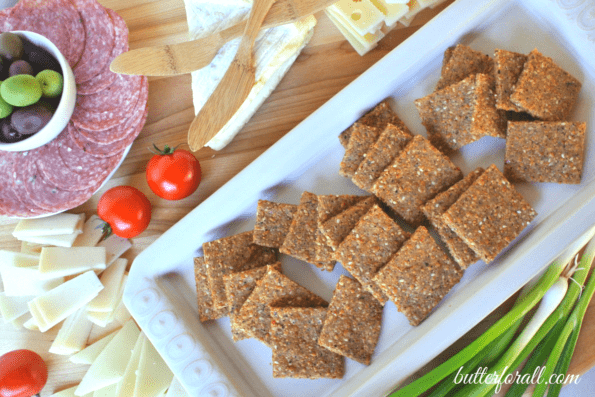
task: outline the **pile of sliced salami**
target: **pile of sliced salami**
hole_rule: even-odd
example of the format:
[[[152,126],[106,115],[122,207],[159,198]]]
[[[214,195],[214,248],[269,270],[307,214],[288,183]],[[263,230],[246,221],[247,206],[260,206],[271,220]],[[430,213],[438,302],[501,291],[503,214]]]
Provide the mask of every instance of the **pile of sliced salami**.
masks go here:
[[[0,31],[28,30],[43,35],[55,44],[68,61],[74,73],[77,85],[77,100],[73,115],[67,127],[56,139],[44,146],[28,152],[0,152],[0,215],[19,217],[30,217],[67,210],[86,202],[119,164],[127,147],[131,144],[141,131],[147,118],[148,82],[147,77],[113,74],[109,69],[110,62],[118,55],[128,50],[128,29],[123,19],[115,12],[102,6],[94,0],[22,0],[15,6],[0,12]]]

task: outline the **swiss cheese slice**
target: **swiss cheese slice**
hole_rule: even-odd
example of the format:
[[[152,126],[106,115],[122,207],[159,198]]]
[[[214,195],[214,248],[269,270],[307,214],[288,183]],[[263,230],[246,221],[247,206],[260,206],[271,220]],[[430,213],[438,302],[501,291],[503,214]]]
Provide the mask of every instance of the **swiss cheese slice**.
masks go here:
[[[392,4],[385,0],[370,0],[373,5],[384,15],[384,21],[388,28],[391,29],[396,25],[397,21],[406,15],[409,11],[409,7],[405,4]]]
[[[334,10],[328,7],[325,11],[329,18],[349,42],[359,55],[363,56],[372,49],[376,47],[377,43],[384,37],[384,32],[380,30],[374,33],[370,33],[363,36],[357,33],[345,20],[344,16],[338,13]]]
[[[378,31],[383,26],[385,15],[369,0],[362,0],[355,2],[352,0],[340,0],[328,7],[328,8],[343,16],[344,19],[358,35],[364,36],[370,33],[372,34]]]
[[[13,236],[19,240],[24,237],[33,236],[42,236],[63,235],[78,234],[82,232],[85,216],[84,214],[77,214],[61,213],[59,214],[47,217],[32,219],[24,219],[19,222],[13,232]]]
[[[46,279],[42,278],[37,266],[27,267],[4,266],[0,266],[0,273],[2,278],[2,282],[4,286],[4,291],[7,296],[34,296],[42,294],[60,285],[64,282],[64,278],[60,277],[52,279]]]
[[[128,263],[127,259],[119,258],[102,273],[100,280],[104,286],[104,288],[95,299],[92,300],[87,306],[87,310],[99,312],[110,312],[114,311],[118,303],[118,295],[123,282],[124,274]]]
[[[31,296],[8,296],[4,293],[0,293],[0,312],[5,323],[10,322],[24,315],[29,311],[28,304],[29,301],[35,297]]]
[[[132,349],[140,333],[140,331],[132,319],[126,324],[108,344],[93,363],[83,378],[75,393],[78,397],[99,390],[116,383],[122,379],[128,363],[132,354]]]
[[[148,339],[145,339],[141,352],[140,359],[137,371],[136,382],[134,390],[134,397],[160,397],[167,389],[173,379],[173,374],[165,362]],[[151,379],[151,382],[147,382],[146,379]]]
[[[115,331],[110,334],[90,345],[84,349],[70,357],[69,360],[70,361],[77,364],[92,364],[96,360],[99,355],[108,344],[116,335],[118,331]]]
[[[111,235],[111,236],[97,244],[97,247],[101,247],[105,248],[106,252],[106,265],[109,266],[132,246],[131,242],[127,239],[115,235]]]
[[[190,397],[189,395],[175,376],[171,384],[168,389],[167,393],[165,397]]]
[[[41,250],[39,265],[39,271],[42,277],[49,278],[62,277],[79,274],[91,270],[104,270],[106,267],[106,249],[103,247],[74,247],[70,248],[58,247],[45,247]]]
[[[93,271],[89,271],[75,278],[68,281],[28,302],[32,314],[39,326],[41,333],[46,331],[75,312],[96,297],[103,288],[103,286]]]
[[[143,332],[141,332],[134,346],[131,357],[128,362],[122,379],[118,382],[116,394],[119,396],[127,396],[132,397],[134,394],[138,370],[141,356],[141,352],[147,339]]]
[[[68,317],[64,322],[52,344],[50,347],[49,352],[61,355],[70,355],[80,351],[86,346],[87,340],[92,328],[93,323],[88,320],[85,308],[84,307]]]
[[[93,215],[85,222],[81,235],[80,233],[74,242],[72,246],[95,246],[100,240],[103,235],[102,223],[104,223],[97,215]]]

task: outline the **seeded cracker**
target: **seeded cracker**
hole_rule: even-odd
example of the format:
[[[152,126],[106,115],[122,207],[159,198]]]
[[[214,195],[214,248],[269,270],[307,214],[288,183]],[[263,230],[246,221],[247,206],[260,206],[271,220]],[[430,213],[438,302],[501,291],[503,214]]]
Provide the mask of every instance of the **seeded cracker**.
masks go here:
[[[212,295],[214,308],[222,308],[227,306],[227,298],[224,285],[223,278],[226,274],[248,270],[269,264],[277,261],[277,255],[276,250],[270,248],[262,247],[253,243],[253,232],[249,231],[203,244],[204,258],[207,268],[207,272],[209,280],[209,285]]]
[[[272,268],[281,273],[281,263],[277,262],[274,264],[261,267],[242,272],[229,274],[224,277],[225,288],[228,299],[228,306],[233,340],[236,342],[243,339],[251,337],[239,327],[236,320],[236,316],[242,306],[256,286],[257,282]]]
[[[453,261],[440,248],[428,232],[426,228],[422,226],[417,229],[413,235],[390,261],[376,276],[374,280],[397,307],[398,310],[406,315],[411,325],[415,326],[421,323],[433,309],[461,278],[463,273]]]
[[[551,58],[544,56],[535,49],[530,53],[510,99],[515,105],[541,120],[556,121],[566,120],[578,97],[582,84],[574,77],[555,64]]]
[[[527,59],[526,55],[499,49],[495,49],[495,63],[496,71],[495,75],[496,85],[496,108],[510,111],[521,112],[520,108],[510,101],[510,96],[512,93]]]
[[[364,364],[369,365],[373,353],[377,344],[381,328],[382,314],[383,310],[382,306],[370,293],[365,291],[360,283],[342,274],[335,289],[332,300],[327,310],[327,315],[318,343],[329,350],[357,361]]]
[[[197,293],[199,318],[201,322],[218,319],[228,314],[228,308],[224,307],[214,310],[211,292],[209,286],[207,273],[205,263],[203,257],[196,257],[194,261],[195,277]]]
[[[363,161],[368,150],[376,141],[381,131],[377,128],[364,125],[356,122],[352,127],[352,131],[351,136],[342,161],[341,160],[339,174],[346,177],[352,177],[361,162]]]
[[[406,221],[415,227],[423,221],[423,214],[420,207],[440,192],[444,190],[462,178],[462,172],[443,154],[434,147],[422,136],[416,135],[413,139],[385,171],[381,175],[372,187],[372,192],[377,196]]]
[[[336,250],[336,258],[350,274],[358,280],[368,292],[372,293],[379,302],[384,304],[387,298],[372,280],[374,276],[378,271],[399,249],[405,240],[409,237],[409,233],[404,231],[376,205],[361,218],[357,224]]]
[[[575,184],[580,184],[584,158],[584,146],[586,127],[585,122],[509,122],[509,135],[507,139],[504,171],[504,175],[512,181],[549,182]]]
[[[344,374],[344,360],[342,356],[324,348],[318,344],[318,340],[326,314],[327,308],[271,308],[271,333],[273,344],[273,378],[304,378],[308,379],[327,378],[342,378]]]
[[[369,191],[375,181],[384,170],[404,148],[413,137],[402,129],[391,124],[388,124],[375,143],[369,149],[352,178],[355,185],[364,190]]]
[[[471,248],[487,263],[493,261],[497,255],[513,241],[532,220],[536,215],[535,211],[514,188],[502,174],[495,165],[491,165],[461,196],[448,210],[443,217],[447,225]]]
[[[444,192],[440,193],[433,199],[427,202],[422,208],[425,216],[436,229],[442,240],[447,246],[452,256],[461,268],[465,269],[480,259],[477,254],[462,241],[445,223],[442,216],[448,209],[471,185],[485,170],[480,167],[475,170]]]
[[[343,240],[355,226],[359,220],[371,207],[377,203],[377,199],[373,196],[370,196],[365,199],[352,206],[334,217],[328,220],[321,225],[321,230],[331,248],[335,250]]]
[[[410,131],[407,127],[400,119],[392,109],[388,103],[388,100],[384,100],[373,109],[360,118],[357,122],[369,126],[377,128],[381,131],[384,130],[389,123],[395,125],[411,135]],[[352,126],[340,134],[339,139],[343,147],[347,148],[352,132]]]
[[[263,246],[275,248],[279,248],[282,244],[288,232],[294,215],[297,210],[297,205],[278,203],[265,200],[259,200],[257,206],[256,223],[254,229],[254,243]]]
[[[318,205],[317,209],[318,213],[318,229],[316,239],[316,261],[320,263],[325,262],[331,264],[324,269],[332,272],[335,263],[334,256],[334,250],[328,243],[326,238],[322,232],[321,226],[324,222],[365,198],[365,196],[347,195],[320,195],[318,198]]]
[[[236,323],[238,327],[252,337],[257,338],[268,346],[270,346],[270,328],[271,322],[270,311],[271,307],[326,307],[328,304],[324,300],[308,290],[294,282],[279,272],[273,269],[268,269],[267,274],[257,282],[257,285],[242,306],[236,317]]]
[[[452,50],[445,52],[445,56],[448,60],[442,68],[440,81],[439,79],[435,91],[440,90],[453,84],[457,83],[471,75],[482,73],[485,74],[491,74],[494,68],[494,62],[489,56],[474,50],[467,46],[459,44]]]
[[[309,192],[304,192],[301,197],[300,203],[294,216],[288,233],[279,251],[324,269],[335,265],[331,262],[326,262],[320,263],[316,261],[317,238],[318,230],[318,224],[317,220],[318,216],[318,200],[316,195]]]
[[[469,76],[463,80],[415,101],[416,106],[431,143],[445,153],[450,153],[485,136],[505,137],[506,123],[505,113],[496,109],[494,93],[495,84],[493,77],[483,74]]]

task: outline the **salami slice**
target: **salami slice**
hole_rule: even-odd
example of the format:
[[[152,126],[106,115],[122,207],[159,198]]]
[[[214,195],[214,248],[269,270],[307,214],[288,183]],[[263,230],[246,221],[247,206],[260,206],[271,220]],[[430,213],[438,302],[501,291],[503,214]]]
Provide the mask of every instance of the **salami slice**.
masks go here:
[[[46,146],[40,152],[36,159],[37,165],[39,170],[45,179],[60,189],[71,191],[79,191],[88,189],[102,183],[119,162],[122,156],[116,156],[99,159],[92,156],[83,151],[75,144],[70,140],[68,132],[64,130],[59,137]],[[67,154],[66,159],[71,162],[70,167],[65,163],[64,158],[60,155],[62,145]]]
[[[80,84],[94,77],[101,72],[107,63],[110,57],[105,54],[111,54],[114,43],[114,25],[106,10],[96,0],[71,0],[74,4],[79,13],[85,29],[86,37],[85,46],[79,61],[75,66],[73,70],[76,82]]]
[[[25,190],[28,196],[34,204],[50,212],[56,212],[76,207],[89,199],[95,191],[99,188],[100,184],[81,191],[68,191],[59,188],[47,181],[39,171],[35,161],[30,161],[25,163],[25,168],[23,173]]]
[[[13,179],[15,168],[14,164],[17,160],[17,156],[21,153],[9,152],[2,152],[0,155],[0,214],[7,216],[29,217],[45,213],[42,209],[37,207],[32,203],[28,205],[20,200],[14,188],[14,177]]]
[[[13,189],[20,202],[26,209],[26,213],[21,213],[16,206],[12,208],[12,215],[14,216],[29,217],[47,214],[47,210],[37,205],[30,197],[26,189],[26,185],[31,182],[32,175],[29,173],[30,165],[34,163],[31,159],[32,159],[36,152],[35,150],[30,152],[18,152],[14,158],[13,165]]]
[[[111,85],[96,93],[91,95],[77,95],[76,106],[84,110],[94,113],[119,112],[126,115],[136,103],[136,100],[132,101],[134,97],[134,93],[140,89],[142,82],[142,76],[126,75],[119,74]]]
[[[114,40],[115,43],[108,61],[100,73],[94,77],[82,83],[77,86],[77,93],[81,95],[88,95],[96,93],[107,87],[113,83],[117,76],[117,74],[111,71],[109,67],[112,61],[120,54],[129,50],[128,39],[128,34],[129,32],[125,22],[116,12],[110,9],[106,9],[113,22],[115,35]]]

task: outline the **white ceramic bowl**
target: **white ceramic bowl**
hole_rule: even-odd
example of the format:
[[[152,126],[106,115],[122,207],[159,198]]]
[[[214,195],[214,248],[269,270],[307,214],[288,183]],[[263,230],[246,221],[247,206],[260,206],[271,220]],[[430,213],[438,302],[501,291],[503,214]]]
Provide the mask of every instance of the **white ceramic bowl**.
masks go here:
[[[76,87],[74,75],[67,61],[54,44],[50,40],[39,34],[27,31],[15,31],[13,32],[48,51],[58,62],[61,68],[64,81],[63,93],[60,102],[48,124],[36,133],[21,141],[13,143],[0,143],[0,150],[7,151],[24,151],[31,150],[46,144],[58,136],[68,123],[74,110],[76,99]]]

